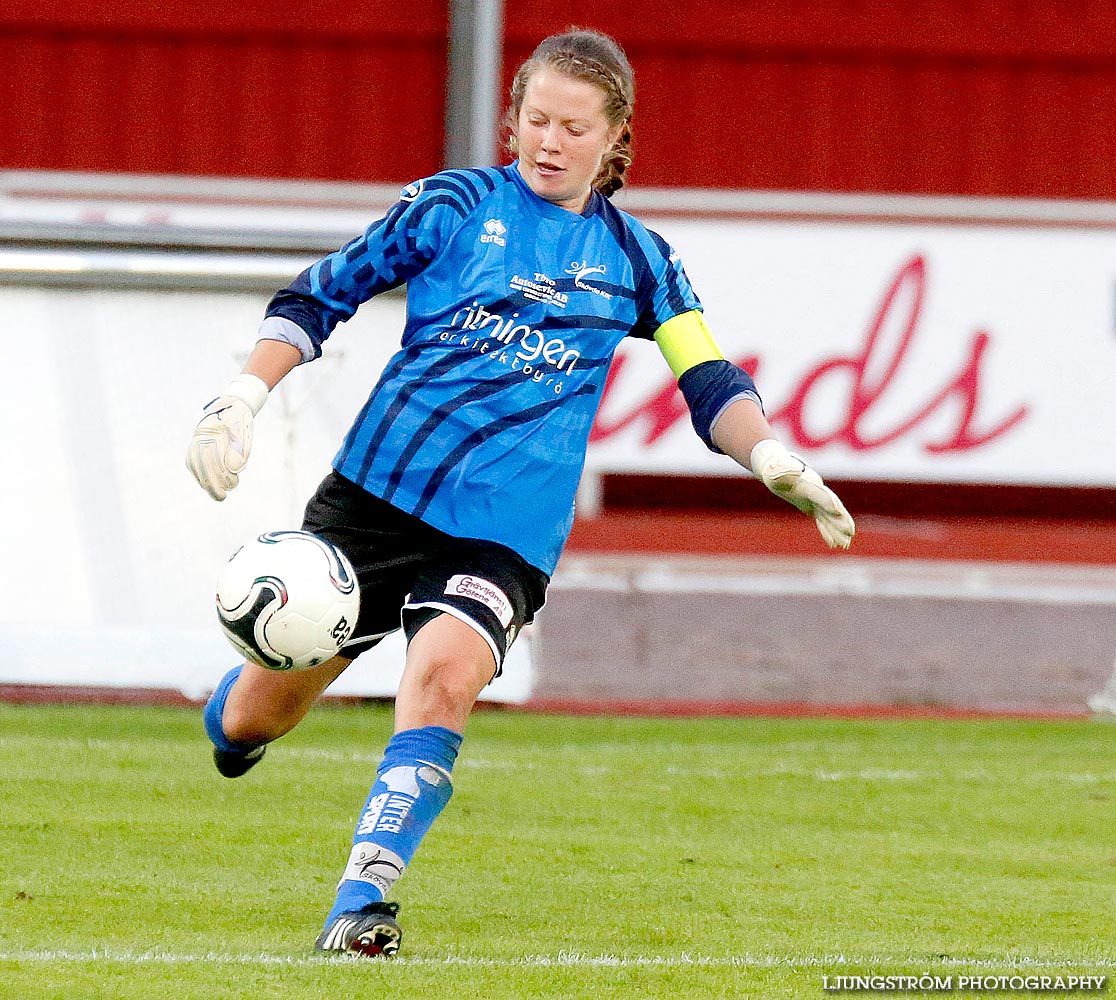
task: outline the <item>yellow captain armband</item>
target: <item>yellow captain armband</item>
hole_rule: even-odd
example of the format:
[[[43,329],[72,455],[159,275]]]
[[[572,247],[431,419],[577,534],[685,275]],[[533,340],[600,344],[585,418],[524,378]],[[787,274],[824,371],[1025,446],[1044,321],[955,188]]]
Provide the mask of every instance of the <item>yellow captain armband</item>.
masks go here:
[[[676,377],[696,366],[708,361],[724,360],[724,356],[714,339],[700,311],[692,310],[676,316],[663,323],[654,334],[654,338]]]

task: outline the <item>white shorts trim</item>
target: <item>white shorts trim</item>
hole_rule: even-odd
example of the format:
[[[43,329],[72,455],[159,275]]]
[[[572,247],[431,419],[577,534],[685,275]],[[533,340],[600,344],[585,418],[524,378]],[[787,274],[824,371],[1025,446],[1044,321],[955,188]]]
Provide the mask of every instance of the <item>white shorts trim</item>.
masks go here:
[[[346,651],[358,647],[368,644],[374,643],[399,630],[399,628],[394,628],[385,632],[373,635],[362,636],[349,640],[337,651],[342,655],[347,655]],[[357,650],[358,654],[361,651]]]
[[[493,655],[497,668],[497,674],[502,667],[503,657],[503,651],[498,649],[491,635],[485,628],[458,608],[454,606],[434,601],[425,601],[427,602],[408,603],[403,606],[404,610],[413,610],[423,608],[432,608],[452,616],[471,627],[488,645]]]

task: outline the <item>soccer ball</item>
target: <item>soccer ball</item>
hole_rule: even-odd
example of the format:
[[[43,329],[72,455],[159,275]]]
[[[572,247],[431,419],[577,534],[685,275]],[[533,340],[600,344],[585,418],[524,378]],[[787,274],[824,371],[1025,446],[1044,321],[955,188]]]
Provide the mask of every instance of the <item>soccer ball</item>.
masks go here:
[[[232,645],[251,661],[272,670],[305,670],[329,660],[351,636],[359,614],[359,590],[352,564],[337,547],[310,532],[289,530],[264,533],[238,549],[222,570],[217,583],[216,608],[221,627]]]

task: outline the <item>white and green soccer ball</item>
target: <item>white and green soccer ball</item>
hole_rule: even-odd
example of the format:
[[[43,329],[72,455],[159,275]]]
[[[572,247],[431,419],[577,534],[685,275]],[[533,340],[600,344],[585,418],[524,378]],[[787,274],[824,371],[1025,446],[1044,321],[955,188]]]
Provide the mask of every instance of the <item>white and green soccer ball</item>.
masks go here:
[[[334,656],[353,633],[359,612],[359,589],[353,567],[343,552],[331,543],[306,531],[285,530],[265,533],[246,543],[231,556],[217,580],[216,607],[221,627],[232,645],[248,659],[271,670],[309,670]]]

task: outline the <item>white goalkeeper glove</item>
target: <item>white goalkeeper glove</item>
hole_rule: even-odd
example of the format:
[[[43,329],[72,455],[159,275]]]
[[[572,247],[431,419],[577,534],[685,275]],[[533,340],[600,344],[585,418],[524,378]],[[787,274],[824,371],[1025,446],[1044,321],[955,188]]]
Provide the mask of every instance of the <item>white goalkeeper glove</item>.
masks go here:
[[[186,454],[186,464],[197,481],[213,499],[221,502],[236,485],[250,453],[253,417],[259,412],[267,398],[269,390],[267,384],[256,376],[244,372],[232,380],[223,393],[204,408],[203,416],[195,429]]]
[[[753,471],[773,493],[814,518],[821,536],[831,548],[848,548],[855,533],[855,523],[836,494],[825,485],[821,477],[800,458],[790,452],[778,441],[766,438],[755,445],[750,453],[750,463]]]

